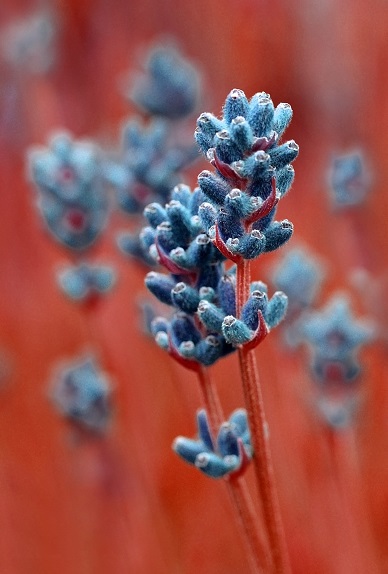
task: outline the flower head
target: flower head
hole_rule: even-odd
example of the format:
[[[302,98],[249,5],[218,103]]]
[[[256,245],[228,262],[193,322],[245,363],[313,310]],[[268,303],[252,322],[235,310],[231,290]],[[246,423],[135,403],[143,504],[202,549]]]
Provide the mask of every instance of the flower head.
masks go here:
[[[210,365],[223,356],[233,351],[240,345],[247,345],[252,348],[261,342],[270,329],[281,321],[286,311],[287,299],[283,293],[277,292],[269,300],[266,285],[260,282],[253,283],[251,295],[242,310],[241,317],[236,318],[236,280],[234,268],[226,269],[224,265],[225,258],[202,229],[198,213],[203,203],[203,193],[199,187],[192,192],[188,186],[180,185],[173,189],[171,201],[163,207],[154,203],[146,208],[145,213],[150,225],[144,229],[140,236],[146,248],[169,273],[151,272],[146,276],[146,286],[161,302],[174,308],[175,312],[169,320],[154,319],[152,331],[159,345],[169,351],[172,356],[187,367],[196,370],[202,365]]]
[[[294,171],[291,164],[298,154],[298,145],[292,140],[279,145],[279,140],[292,118],[292,108],[287,104],[280,104],[275,108],[270,96],[263,92],[255,94],[249,101],[242,90],[233,89],[225,101],[222,120],[207,112],[198,117],[195,138],[200,148],[216,171],[202,171],[198,177],[198,184],[209,202],[204,205],[200,214],[205,229],[228,258],[236,262],[242,259],[254,259],[262,253],[277,249],[291,237],[293,230],[292,223],[287,220],[274,221],[276,206],[279,200],[291,187],[294,177]]]

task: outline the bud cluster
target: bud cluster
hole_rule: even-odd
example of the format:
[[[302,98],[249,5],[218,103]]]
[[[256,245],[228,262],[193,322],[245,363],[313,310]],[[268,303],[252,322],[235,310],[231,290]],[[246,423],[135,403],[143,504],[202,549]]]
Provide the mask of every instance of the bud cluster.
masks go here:
[[[202,204],[199,214],[205,230],[228,259],[237,262],[243,259],[254,259],[262,253],[275,250],[288,241],[293,232],[293,224],[287,220],[274,221],[277,203],[289,190],[294,180],[294,170],[290,163],[298,156],[299,147],[292,139],[280,145],[279,141],[292,118],[292,108],[287,104],[281,103],[275,108],[270,96],[263,92],[255,94],[249,102],[242,90],[234,89],[229,94],[223,107],[223,118],[219,119],[210,113],[203,113],[198,117],[195,138],[200,148],[215,169],[211,171],[205,170],[198,175],[198,184],[208,200]]]
[[[221,424],[216,440],[212,436],[206,411],[202,410],[197,412],[198,439],[194,440],[183,437],[177,437],[173,444],[173,450],[187,462],[194,465],[202,472],[211,478],[223,478],[229,476],[235,476],[242,474],[245,470],[252,457],[252,450],[246,412],[244,409],[238,409],[233,412],[228,421]]]
[[[281,321],[286,311],[287,299],[283,293],[277,291],[269,300],[265,283],[258,282],[252,283],[250,296],[243,306],[240,318],[236,318],[236,277],[234,268],[226,269],[224,265],[225,257],[203,231],[198,213],[204,200],[202,189],[196,188],[192,193],[188,186],[178,185],[172,192],[172,200],[163,207],[155,203],[149,205],[143,213],[149,222],[140,235],[143,245],[169,273],[151,272],[146,276],[146,286],[161,302],[175,308],[175,313],[170,320],[158,317],[151,323],[151,329],[159,345],[187,367],[196,370],[200,364],[210,365],[223,356],[233,351],[240,345],[256,346],[265,336],[269,330]]]

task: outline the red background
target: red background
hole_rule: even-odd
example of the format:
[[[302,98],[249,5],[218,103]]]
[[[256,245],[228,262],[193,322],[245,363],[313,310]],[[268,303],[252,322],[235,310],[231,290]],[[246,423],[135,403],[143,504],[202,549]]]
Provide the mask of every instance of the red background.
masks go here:
[[[176,434],[193,435],[195,410],[201,403],[195,378],[173,362],[140,332],[137,299],[143,292],[143,270],[122,258],[115,247],[114,230],[127,226],[127,219],[117,213],[94,255],[117,265],[120,276],[116,290],[101,303],[87,325],[81,308],[63,298],[54,281],[54,271],[69,255],[46,234],[35,209],[31,185],[26,181],[25,154],[30,145],[45,143],[52,130],[65,127],[79,137],[93,137],[103,144],[118,141],[120,122],[133,111],[120,93],[119,78],[138,65],[151,43],[170,35],[203,72],[203,103],[200,111],[218,112],[228,91],[237,86],[249,96],[258,91],[269,91],[275,103],[286,100],[294,108],[294,119],[286,135],[300,143],[294,188],[281,204],[278,215],[295,223],[294,244],[306,244],[326,262],[327,276],[322,301],[338,289],[351,290],[356,311],[371,315],[380,330],[378,339],[363,355],[365,367],[361,408],[353,430],[344,436],[352,485],[360,483],[364,514],[354,527],[350,523],[331,472],[332,456],[330,444],[312,405],[312,393],[304,353],[293,355],[283,347],[278,333],[273,333],[257,352],[270,428],[276,476],[294,574],[344,574],[358,572],[356,535],[370,572],[388,572],[388,522],[387,309],[386,296],[388,137],[387,2],[286,0],[141,1],[63,0],[48,5],[58,25],[55,66],[46,74],[32,74],[1,59],[0,180],[0,348],[2,359],[0,399],[0,571],[9,574],[172,574],[222,574],[246,571],[247,565],[223,484],[207,479],[177,459],[169,447]],[[92,350],[114,382],[115,417],[103,440],[90,440],[76,434],[54,408],[48,392],[57,366]],[[333,154],[362,147],[374,178],[368,202],[351,213],[333,213],[327,194],[326,171]],[[213,367],[226,412],[242,403],[235,356]],[[2,30],[46,5],[19,0],[3,0],[0,12]],[[277,253],[255,263],[255,277],[266,278]],[[361,268],[368,273],[365,289],[354,289],[354,270]],[[190,183],[194,185],[201,164],[192,171]]]

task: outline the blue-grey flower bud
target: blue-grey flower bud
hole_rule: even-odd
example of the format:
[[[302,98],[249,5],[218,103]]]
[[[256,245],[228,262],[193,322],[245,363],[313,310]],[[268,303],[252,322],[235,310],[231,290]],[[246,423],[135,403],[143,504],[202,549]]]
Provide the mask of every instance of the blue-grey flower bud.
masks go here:
[[[222,331],[226,341],[231,344],[236,346],[244,344],[252,339],[253,333],[246,324],[232,316],[226,316],[223,321],[222,326]]]
[[[229,124],[233,121],[232,120],[239,116],[246,117],[249,111],[249,103],[243,91],[239,89],[233,89],[228,95],[225,102],[223,109],[223,113],[225,121]]]

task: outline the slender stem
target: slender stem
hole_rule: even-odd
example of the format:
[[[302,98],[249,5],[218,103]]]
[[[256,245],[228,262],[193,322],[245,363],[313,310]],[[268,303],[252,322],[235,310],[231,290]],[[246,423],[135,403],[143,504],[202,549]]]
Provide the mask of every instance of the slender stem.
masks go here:
[[[264,538],[264,534],[259,527],[258,522],[258,518],[253,509],[253,502],[251,497],[245,480],[241,478],[235,478],[231,477],[225,481],[231,499],[238,515],[240,530],[246,546],[248,559],[253,573],[262,574],[267,574],[270,570],[270,559],[268,551],[268,546]]]
[[[201,366],[198,371],[198,376],[205,407],[209,417],[211,430],[213,437],[216,437],[220,426],[225,419],[217,391],[210,375],[209,370]]]
[[[275,574],[285,574],[290,572],[290,568],[276,488],[268,436],[268,426],[266,421],[260,384],[254,351],[241,346],[238,351],[243,390],[246,405],[254,455],[253,460],[258,488],[262,503],[263,513],[268,535]],[[250,277],[250,266],[249,261],[243,260],[237,267],[237,315],[241,310],[242,306],[248,297]]]
[[[238,523],[242,537],[246,545],[247,553],[251,568],[253,574],[265,574],[269,572],[269,567],[270,561],[267,549],[267,545],[260,527],[258,519],[253,509],[254,507],[245,480],[240,477],[234,477],[232,476],[225,479],[225,483],[238,518]],[[198,376],[204,400],[205,406],[209,416],[210,424],[213,437],[217,436],[218,431],[220,424],[224,421],[224,417],[218,395],[217,391],[208,370],[202,367],[198,370]]]

